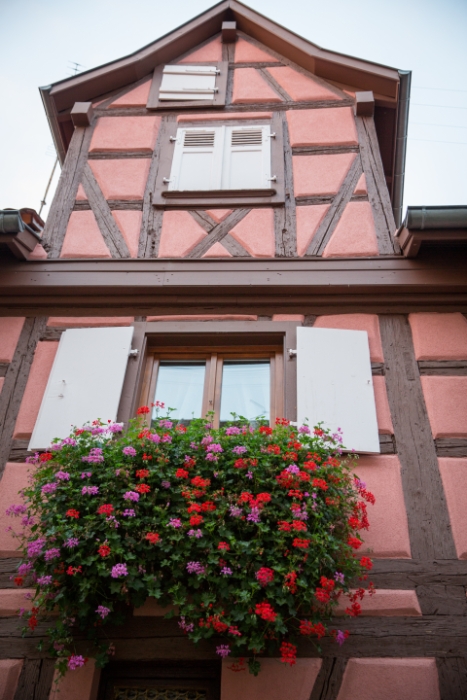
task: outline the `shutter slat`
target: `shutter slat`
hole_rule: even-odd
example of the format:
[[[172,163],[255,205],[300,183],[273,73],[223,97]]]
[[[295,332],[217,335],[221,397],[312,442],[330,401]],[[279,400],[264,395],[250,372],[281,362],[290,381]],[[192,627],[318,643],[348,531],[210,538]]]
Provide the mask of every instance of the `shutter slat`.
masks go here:
[[[321,422],[334,433],[339,426],[343,432],[343,442],[347,449],[353,449],[357,452],[379,453],[380,450],[368,339],[367,333],[362,331],[312,328],[297,328],[297,413],[299,426],[306,421],[311,427]]]
[[[133,333],[133,327],[115,328],[72,329],[64,332],[61,337],[59,346],[29,446],[29,450],[47,448],[55,437],[63,438],[68,436],[73,426],[81,427],[84,423],[100,418],[105,421],[116,419]]]

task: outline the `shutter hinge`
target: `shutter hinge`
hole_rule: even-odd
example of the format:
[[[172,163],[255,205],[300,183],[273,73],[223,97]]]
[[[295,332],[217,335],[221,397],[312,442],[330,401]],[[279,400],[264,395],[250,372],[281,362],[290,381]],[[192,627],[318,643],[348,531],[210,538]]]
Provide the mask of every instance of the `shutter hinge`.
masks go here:
[[[275,181],[273,182],[277,181],[277,176],[274,176],[266,179],[269,181]]]
[[[137,349],[131,349],[129,352],[129,356],[132,357],[137,357],[139,353],[139,350]]]
[[[270,133],[269,136],[270,138],[274,138],[276,137],[276,133],[274,132],[272,133]]]
[[[176,142],[177,140],[177,138],[173,136],[170,136],[169,139],[171,142]]]
[[[290,349],[290,347],[287,351],[289,356],[289,359],[292,359],[297,356],[297,350],[295,349]]]
[[[171,179],[169,179],[165,177],[163,178],[163,182],[167,184],[171,182]]]

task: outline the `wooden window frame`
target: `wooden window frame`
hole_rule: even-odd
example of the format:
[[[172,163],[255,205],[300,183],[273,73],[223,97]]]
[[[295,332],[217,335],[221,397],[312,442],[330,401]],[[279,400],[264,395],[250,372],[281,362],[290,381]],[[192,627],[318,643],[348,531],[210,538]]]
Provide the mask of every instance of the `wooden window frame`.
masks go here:
[[[277,178],[272,188],[258,190],[249,189],[241,190],[233,190],[223,189],[219,190],[179,191],[169,191],[167,187],[171,172],[174,149],[174,140],[177,135],[177,129],[182,126],[177,122],[168,122],[164,131],[164,138],[160,147],[160,159],[152,201],[153,205],[158,208],[186,208],[219,207],[228,208],[238,206],[276,206],[283,205],[285,201],[285,178],[282,119],[280,114],[275,112],[272,117],[259,120],[240,119],[236,120],[223,120],[221,115],[216,119],[199,120],[195,122],[183,121],[183,127],[209,128],[227,124],[231,126],[251,126],[269,125],[275,137],[270,139],[271,155],[271,175]]]
[[[124,384],[118,414],[118,421],[126,422],[135,415],[142,398],[144,386],[148,387],[150,367],[148,361],[149,355],[155,351],[163,353],[171,348],[178,347],[181,352],[193,352],[202,347],[221,347],[222,351],[237,353],[246,347],[262,353],[268,348],[282,354],[282,362],[275,361],[275,379],[283,383],[282,400],[283,417],[295,422],[297,406],[296,361],[289,356],[288,350],[296,348],[296,328],[302,324],[295,322],[249,321],[210,321],[206,322],[192,321],[172,322],[138,322],[134,324],[133,348],[138,350],[136,357],[130,357]],[[274,412],[279,411],[279,405]]]
[[[220,107],[225,106],[226,100],[228,69],[228,62],[223,61],[213,62],[209,62],[193,61],[193,63],[188,65],[212,66],[220,71],[215,84],[219,91],[214,94],[213,100],[159,100],[159,93],[162,80],[164,65],[177,65],[169,63],[157,66],[154,71],[147,104],[147,109],[152,110],[190,109]]]

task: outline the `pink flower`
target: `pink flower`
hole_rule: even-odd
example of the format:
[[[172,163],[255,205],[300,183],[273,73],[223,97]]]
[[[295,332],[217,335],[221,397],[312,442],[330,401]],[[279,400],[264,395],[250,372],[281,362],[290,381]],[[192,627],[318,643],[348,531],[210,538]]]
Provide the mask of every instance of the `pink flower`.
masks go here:
[[[216,647],[216,653],[223,658],[227,657],[230,653],[231,651],[229,645],[220,645]]]
[[[79,655],[71,655],[68,660],[68,668],[71,670],[75,670],[81,667],[86,663],[86,659],[83,656]]]
[[[110,613],[110,609],[104,606],[100,605],[99,605],[95,612],[103,619]]]
[[[118,578],[121,576],[127,576],[128,572],[126,564],[124,564],[118,563],[120,564],[117,564],[112,567],[111,574],[112,578]]]

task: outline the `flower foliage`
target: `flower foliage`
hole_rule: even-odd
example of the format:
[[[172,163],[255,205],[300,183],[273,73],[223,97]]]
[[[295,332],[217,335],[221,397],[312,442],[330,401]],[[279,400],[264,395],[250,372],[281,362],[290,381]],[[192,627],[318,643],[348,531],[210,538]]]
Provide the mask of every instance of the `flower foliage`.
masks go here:
[[[54,612],[50,651],[56,656],[59,670],[78,668],[86,660],[73,648],[76,635],[89,637],[98,665],[104,665],[114,646],[102,641],[112,635],[112,625],[123,622],[131,606],[140,607],[148,597],[178,608],[179,626],[193,641],[214,637],[219,655],[241,657],[231,668],[244,669],[243,657],[250,657],[250,670],[256,674],[260,668],[255,656],[279,652],[283,663],[294,665],[298,638],[308,637],[317,642],[328,634],[341,645],[349,633],[327,626],[340,596],[348,596],[347,614],[358,615],[365,588],[350,589],[358,581],[367,581],[372,560],[359,554],[360,530],[368,528],[367,504],[375,499],[351,472],[352,463],[343,457],[340,436],[303,426],[297,430],[281,418],[274,428],[253,426],[241,421],[215,431],[206,420],[196,420],[186,427],[167,418],[155,418],[150,429],[143,426],[145,407],[124,433],[118,424],[92,423],[53,445],[48,452],[29,459],[36,465],[30,485],[23,493],[25,505],[9,507],[9,515],[22,516],[23,532],[20,536],[23,556],[15,583],[36,586],[32,610],[24,614],[26,632],[33,631],[39,618]]]

